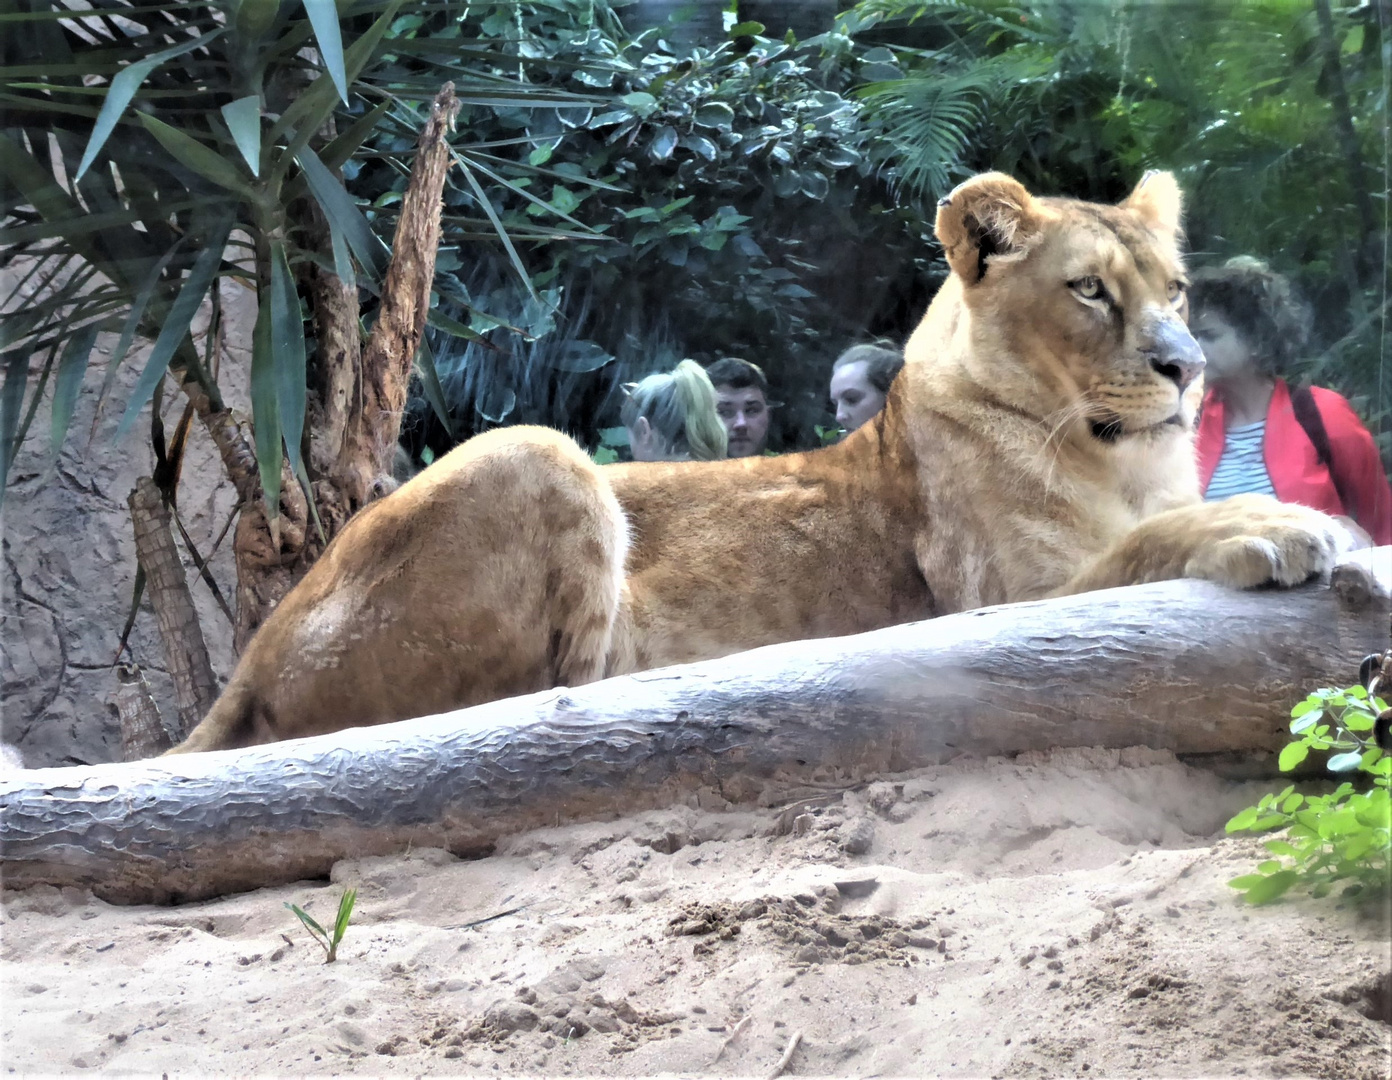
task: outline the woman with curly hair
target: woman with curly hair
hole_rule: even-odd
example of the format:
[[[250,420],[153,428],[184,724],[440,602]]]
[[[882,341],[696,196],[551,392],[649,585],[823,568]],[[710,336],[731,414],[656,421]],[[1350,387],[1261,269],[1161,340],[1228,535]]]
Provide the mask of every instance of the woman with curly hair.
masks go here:
[[[1267,493],[1286,501],[1353,518],[1379,545],[1392,544],[1392,494],[1375,442],[1346,399],[1330,389],[1301,386],[1292,389],[1280,375],[1305,346],[1308,316],[1285,279],[1259,260],[1243,256],[1195,275],[1190,291],[1191,328],[1205,355],[1207,388],[1197,439],[1200,477],[1206,499],[1214,500],[1245,492]]]
[[[621,409],[621,422],[628,430],[632,455],[635,461],[724,459],[727,452],[726,432],[716,411],[716,393],[704,369],[694,361],[685,358],[670,372],[652,374],[627,389],[628,395]]]

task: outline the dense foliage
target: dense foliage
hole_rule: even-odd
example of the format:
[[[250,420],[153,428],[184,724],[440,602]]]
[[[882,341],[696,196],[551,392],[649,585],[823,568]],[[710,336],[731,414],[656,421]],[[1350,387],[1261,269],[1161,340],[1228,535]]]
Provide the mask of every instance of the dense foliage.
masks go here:
[[[724,355],[742,355],[764,366],[785,402],[786,445],[806,445],[815,422],[824,418],[827,372],[835,352],[881,329],[897,330],[925,301],[930,227],[917,212],[899,207],[870,160],[860,104],[838,91],[866,61],[851,56],[827,69],[817,49],[759,37],[757,24],[735,27],[729,39],[686,47],[652,30],[633,39],[611,25],[544,8],[504,18],[504,5],[478,6],[483,17],[473,32],[531,56],[533,77],[549,88],[612,95],[607,106],[526,113],[506,108],[474,108],[460,126],[491,149],[486,196],[508,235],[522,236],[540,220],[571,228],[570,236],[482,252],[459,214],[478,210],[480,194],[457,182],[448,194],[447,239],[460,247],[440,275],[441,297],[468,297],[515,331],[477,317],[473,325],[488,341],[435,341],[436,358],[457,437],[501,421],[545,422],[570,429],[593,444],[604,424],[616,422],[619,385],[690,355],[706,363]],[[442,450],[449,440],[419,401],[414,445]],[[393,179],[366,167],[352,183],[366,196]],[[521,262],[527,276],[508,271]]]
[[[1332,752],[1325,765],[1331,773],[1355,776],[1361,783],[1344,780],[1331,792],[1304,794],[1291,786],[1262,798],[1257,806],[1243,810],[1226,824],[1229,833],[1283,830],[1283,836],[1263,842],[1274,857],[1259,864],[1255,872],[1229,881],[1251,903],[1266,903],[1301,885],[1317,898],[1327,895],[1342,882],[1341,896],[1386,897],[1392,865],[1392,760],[1375,744],[1372,735],[1378,717],[1389,705],[1360,685],[1345,689],[1320,689],[1292,709],[1291,732],[1297,737],[1284,748],[1278,762],[1282,771],[1289,771],[1303,764],[1311,752]]]

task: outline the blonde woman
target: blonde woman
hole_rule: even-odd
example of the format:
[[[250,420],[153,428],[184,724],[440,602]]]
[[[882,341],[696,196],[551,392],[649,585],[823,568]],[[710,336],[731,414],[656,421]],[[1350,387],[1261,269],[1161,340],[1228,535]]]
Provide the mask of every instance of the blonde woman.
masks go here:
[[[716,410],[716,395],[711,382],[702,368],[692,360],[684,359],[671,372],[651,374],[630,388],[621,411],[621,422],[628,431],[633,460],[640,461],[724,459],[727,453],[727,436]]]

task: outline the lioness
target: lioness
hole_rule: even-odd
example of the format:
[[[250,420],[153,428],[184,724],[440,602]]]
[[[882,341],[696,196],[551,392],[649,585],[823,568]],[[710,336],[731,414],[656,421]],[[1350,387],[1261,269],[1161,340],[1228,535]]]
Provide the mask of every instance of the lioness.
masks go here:
[[[846,634],[981,606],[1181,576],[1198,576],[1238,587],[1297,583],[1327,570],[1348,539],[1337,523],[1320,513],[1252,495],[1210,505],[1200,502],[1191,437],[1204,357],[1186,328],[1185,274],[1179,250],[1181,196],[1170,173],[1150,173],[1119,207],[1032,196],[1000,173],[973,177],[940,203],[935,226],[953,271],[907,346],[907,360],[882,413],[833,447],[784,457],[596,467],[571,440],[545,429],[515,428],[478,436],[353,520],[254,638],[220,701],[176,753],[225,748],[422,715],[520,693],[801,638]]]

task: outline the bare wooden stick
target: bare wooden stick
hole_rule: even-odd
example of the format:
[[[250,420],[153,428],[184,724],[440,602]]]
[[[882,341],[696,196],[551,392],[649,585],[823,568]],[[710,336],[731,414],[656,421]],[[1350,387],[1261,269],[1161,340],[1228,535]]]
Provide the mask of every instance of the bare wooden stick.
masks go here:
[[[660,669],[412,721],[245,749],[117,765],[29,771],[0,778],[0,876],[6,889],[42,883],[89,887],[111,902],[176,902],[327,874],[335,861],[430,845],[463,855],[487,853],[501,837],[523,830],[665,806],[705,786],[734,804],[750,804],[772,789],[805,782],[849,787],[874,774],[919,768],[964,755],[1005,755],[1057,747],[1142,745],[1193,755],[1276,751],[1287,742],[1290,705],[1316,686],[1354,683],[1363,656],[1388,647],[1388,603],[1349,609],[1327,585],[1284,591],[1234,592],[1200,581],[1172,581],[959,614],[846,638],[793,642],[697,664]]]
[[[790,1038],[787,1047],[779,1061],[768,1075],[767,1080],[776,1080],[787,1068],[803,1037],[801,1031],[795,1031]]]
[[[753,1013],[747,1015],[738,1022],[730,1033],[722,1042],[716,1054],[710,1063],[712,1066],[718,1062],[728,1048],[752,1020]]]
[[[141,477],[128,498],[133,523],[137,556],[146,576],[149,595],[154,608],[179,710],[178,741],[186,737],[215,701],[218,688],[183,566],[172,536],[170,513],[153,478]]]
[[[112,697],[117,710],[121,731],[123,759],[127,761],[146,759],[157,755],[171,747],[171,739],[141,668],[135,663],[120,663],[116,668],[118,686]]]

